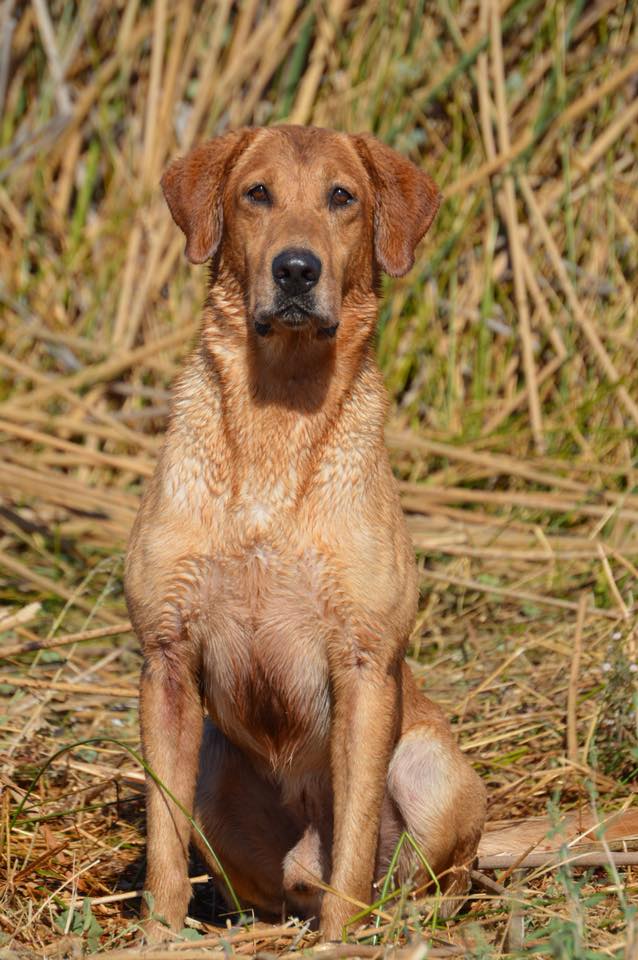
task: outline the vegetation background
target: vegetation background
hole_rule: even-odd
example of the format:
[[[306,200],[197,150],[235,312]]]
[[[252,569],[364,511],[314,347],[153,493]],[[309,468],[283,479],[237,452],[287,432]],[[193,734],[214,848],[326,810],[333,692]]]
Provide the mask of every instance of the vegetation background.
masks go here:
[[[0,901],[3,956],[62,956],[117,949],[132,940],[143,869],[144,817],[135,701],[139,656],[127,623],[121,583],[123,547],[165,426],[169,384],[195,337],[207,270],[189,267],[157,184],[164,165],[195,142],[232,126],[290,121],[372,132],[432,172],[446,200],[409,276],[385,285],[377,349],[393,403],[388,438],[422,574],[422,605],[409,656],[425,687],[456,720],[459,737],[489,786],[491,820],[543,814],[551,807],[606,811],[635,803],[638,718],[635,616],[638,586],[638,333],[635,303],[638,258],[638,6],[634,0],[357,0],[153,0],[1,0],[0,5],[0,543],[3,890]],[[403,894],[379,913],[380,944],[399,944],[419,929],[431,944],[429,956],[638,957],[636,914],[637,871],[610,855],[603,867],[511,869],[478,884],[465,912],[445,925],[436,921],[436,900],[418,910]],[[235,928],[223,934],[210,924],[211,886],[201,883],[188,936],[202,936],[210,955],[295,951],[313,942],[300,924]],[[357,955],[380,955],[366,918]],[[202,946],[186,940],[175,948],[185,959]],[[427,955],[419,945],[400,949],[413,960]]]

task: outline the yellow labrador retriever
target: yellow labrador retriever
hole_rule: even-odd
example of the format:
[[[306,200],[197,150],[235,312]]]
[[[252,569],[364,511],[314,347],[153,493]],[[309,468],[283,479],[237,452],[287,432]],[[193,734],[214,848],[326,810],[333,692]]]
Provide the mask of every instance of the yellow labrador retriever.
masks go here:
[[[383,440],[387,398],[373,349],[380,273],[405,275],[440,203],[430,176],[369,135],[352,136],[307,126],[236,130],[199,146],[169,167],[161,182],[172,215],[186,237],[186,254],[193,263],[210,262],[210,280],[199,342],[175,385],[170,423],[158,465],[145,494],[130,542],[125,580],[129,611],[145,653],[140,692],[144,756],[168,790],[199,822],[241,901],[273,916],[283,909],[319,916],[324,938],[339,938],[349,918],[371,900],[373,881],[384,874],[401,833],[409,830],[423,857],[406,844],[397,871],[424,886],[434,871],[447,895],[463,895],[484,822],[484,787],[458,749],[442,711],[420,693],[403,658],[417,608],[415,561]],[[174,803],[149,779],[147,885],[157,913],[175,930],[182,927],[192,890],[187,877],[190,824]],[[150,918],[148,936],[166,933]],[[324,894],[316,881],[329,883],[333,892]]]

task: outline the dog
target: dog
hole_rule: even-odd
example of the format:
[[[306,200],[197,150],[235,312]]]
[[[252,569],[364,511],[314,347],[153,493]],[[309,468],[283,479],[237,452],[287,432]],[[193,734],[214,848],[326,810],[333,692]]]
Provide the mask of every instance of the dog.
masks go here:
[[[373,883],[384,875],[404,831],[413,839],[402,844],[395,878],[423,890],[435,874],[449,904],[457,904],[469,887],[469,870],[485,821],[485,788],[458,748],[443,712],[419,691],[404,657],[418,605],[415,560],[382,436],[388,400],[373,351],[380,273],[401,277],[413,266],[415,248],[436,215],[440,193],[426,173],[370,135],[348,135],[314,127],[284,126],[235,130],[198,146],[167,169],[161,183],[171,214],[186,237],[186,257],[195,264],[211,263],[200,341],[176,382],[164,445],[135,522],[127,556],[125,587],[130,616],[143,650],[140,709],[144,757],[158,779],[147,777],[147,889],[152,895],[144,924],[150,940],[167,936],[158,914],[173,931],[182,928],[191,894],[187,873],[191,811],[200,829],[191,837],[219,878],[220,864],[240,903],[281,918],[282,909],[317,918],[324,939],[340,939],[350,918],[371,902]]]

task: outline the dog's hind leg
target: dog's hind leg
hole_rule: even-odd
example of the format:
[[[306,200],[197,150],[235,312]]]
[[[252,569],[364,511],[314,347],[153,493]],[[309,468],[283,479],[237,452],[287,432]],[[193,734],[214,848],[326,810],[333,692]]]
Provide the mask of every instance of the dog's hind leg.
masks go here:
[[[441,916],[451,916],[459,908],[470,885],[470,870],[482,832],[485,816],[485,791],[482,783],[461,752],[442,713],[424,697],[420,697],[417,721],[404,730],[394,751],[388,770],[388,796],[381,827],[377,868],[377,878],[386,872],[395,846],[402,832],[406,830],[418,848],[418,854],[410,842],[404,842],[398,862],[397,879],[401,882],[411,879],[417,889],[423,890],[429,883],[432,874],[439,878],[440,888],[445,895],[439,911]]]
[[[282,801],[280,788],[261,775],[239,749],[235,747],[211,721],[206,720],[200,755],[200,768],[195,801],[195,819],[220,862],[242,907],[255,907],[263,914],[280,917],[285,898],[283,867],[285,856],[301,838],[301,827]],[[193,831],[193,842],[216,878],[218,888],[229,908],[233,910],[233,900],[218,865],[198,833]]]

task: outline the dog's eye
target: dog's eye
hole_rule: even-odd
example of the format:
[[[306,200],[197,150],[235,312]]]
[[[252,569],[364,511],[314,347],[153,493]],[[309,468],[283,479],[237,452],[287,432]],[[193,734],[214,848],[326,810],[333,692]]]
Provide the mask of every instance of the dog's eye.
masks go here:
[[[331,207],[340,207],[347,206],[355,202],[355,197],[344,188],[339,186],[333,188],[330,194],[329,202]]]
[[[262,184],[258,184],[247,190],[246,196],[255,203],[269,203],[271,200],[270,195],[266,187]]]

